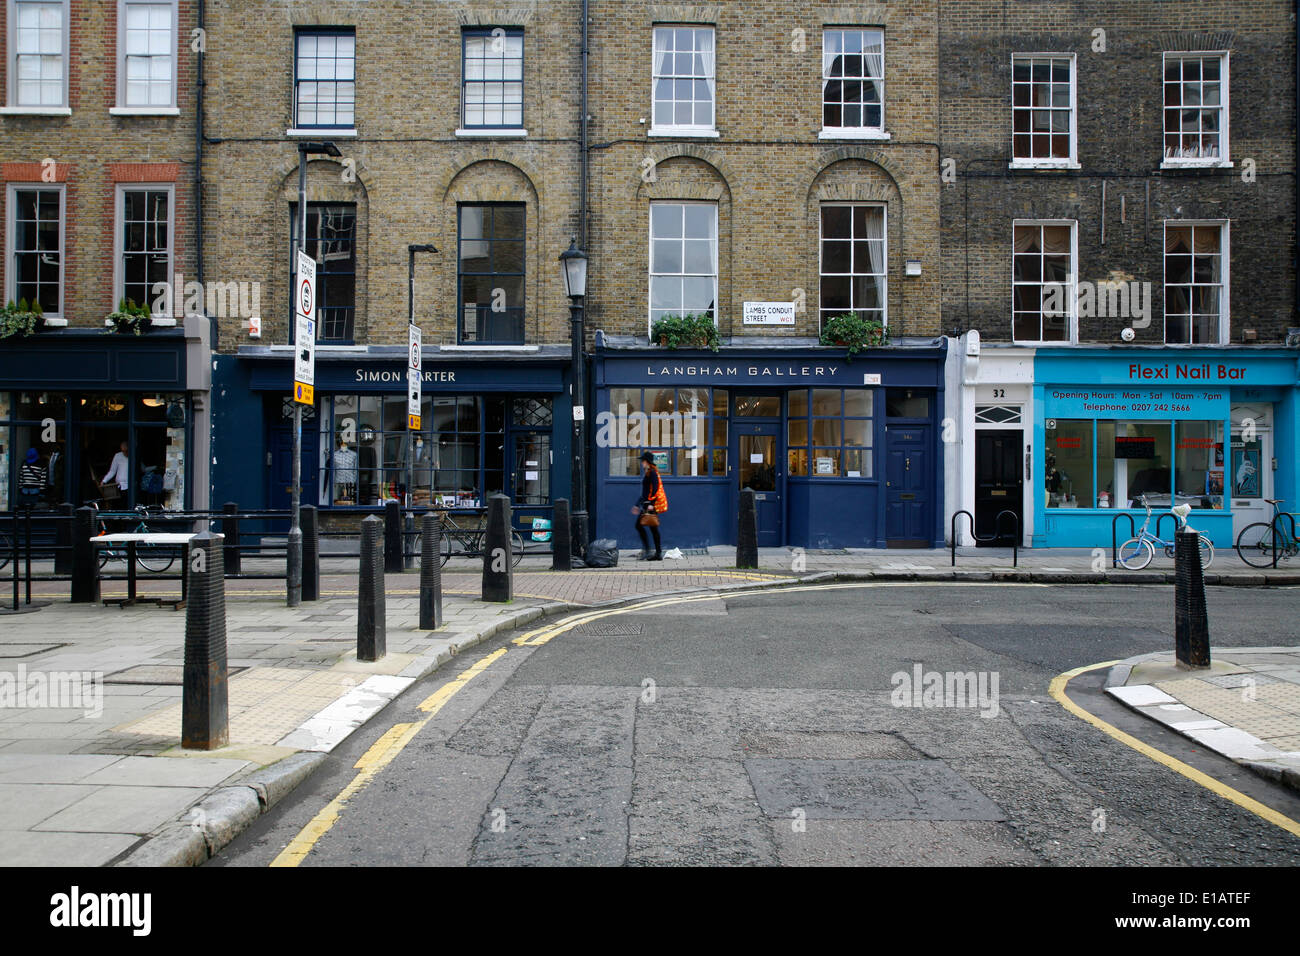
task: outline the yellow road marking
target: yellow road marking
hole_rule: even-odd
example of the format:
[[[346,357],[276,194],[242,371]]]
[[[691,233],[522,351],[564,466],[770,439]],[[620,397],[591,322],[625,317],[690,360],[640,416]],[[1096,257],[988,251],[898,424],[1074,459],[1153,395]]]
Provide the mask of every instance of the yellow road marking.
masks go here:
[[[354,765],[359,772],[346,787],[309,821],[272,862],[273,867],[297,867],[337,821],[350,799],[366,787],[437,714],[446,703],[470,681],[506,653],[508,649],[503,647],[487,655],[429,696],[418,708],[428,715],[415,722],[395,724],[373,743]]]
[[[1226,785],[1205,773],[1153,747],[1122,731],[1087,711],[1069,699],[1065,692],[1068,682],[1080,674],[1115,665],[1117,660],[1074,668],[1053,678],[1048,691],[1068,712],[1100,729],[1105,734],[1137,751],[1152,760],[1182,775],[1215,793],[1296,836],[1300,836],[1300,823]]]

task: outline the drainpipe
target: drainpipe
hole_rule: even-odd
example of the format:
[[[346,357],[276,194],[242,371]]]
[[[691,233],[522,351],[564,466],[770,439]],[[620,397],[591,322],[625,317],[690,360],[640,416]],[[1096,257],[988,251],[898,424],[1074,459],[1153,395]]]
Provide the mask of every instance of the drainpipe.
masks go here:
[[[588,190],[588,79],[589,45],[588,38],[589,0],[582,0],[581,51],[580,157],[580,196],[579,247],[591,254],[587,248]]]
[[[209,318],[205,328],[206,305],[196,320],[197,341],[191,344],[191,330],[186,328],[187,352],[195,350],[191,361],[187,361],[187,386],[191,394],[193,411],[193,443],[198,454],[190,453],[187,469],[191,480],[191,504],[198,511],[209,511],[211,506],[212,414],[212,354],[218,349],[218,326],[215,318]],[[206,33],[205,28],[205,0],[197,0],[197,24],[200,42],[196,55],[194,171],[194,243],[196,276],[200,289],[204,288],[203,223],[203,149]],[[174,303],[183,299],[183,290],[173,290]],[[198,530],[208,531],[208,522],[202,521]]]
[[[204,283],[203,232],[203,211],[202,206],[204,187],[202,167],[203,155],[204,105],[205,78],[204,74],[206,41],[205,30],[205,0],[199,0],[197,7],[197,24],[202,42],[196,56],[196,82],[195,105],[196,110],[194,176],[194,211],[195,233],[194,242],[197,280],[201,288]],[[218,346],[218,327],[216,319],[212,316],[210,329],[211,349],[216,352]]]

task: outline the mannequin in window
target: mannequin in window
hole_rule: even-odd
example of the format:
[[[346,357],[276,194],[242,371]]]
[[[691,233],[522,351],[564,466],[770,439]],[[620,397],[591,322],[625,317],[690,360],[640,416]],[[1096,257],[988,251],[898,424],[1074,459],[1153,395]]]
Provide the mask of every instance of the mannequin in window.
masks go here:
[[[333,452],[332,464],[334,475],[336,500],[351,503],[356,502],[356,493],[358,462],[358,453],[349,448],[348,444],[340,437],[337,449]]]

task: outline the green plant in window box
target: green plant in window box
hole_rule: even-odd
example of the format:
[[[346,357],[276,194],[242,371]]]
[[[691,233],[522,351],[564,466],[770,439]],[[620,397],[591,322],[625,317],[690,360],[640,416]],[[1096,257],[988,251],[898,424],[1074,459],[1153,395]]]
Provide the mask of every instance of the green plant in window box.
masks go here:
[[[43,310],[38,300],[29,306],[25,297],[15,304],[11,299],[0,312],[0,338],[7,338],[13,336],[31,336],[45,327]]]
[[[650,341],[668,349],[696,349],[707,348],[715,352],[719,351],[720,341],[716,326],[710,316],[699,314],[688,314],[684,316],[665,315],[654,323],[651,330]]]
[[[888,332],[884,325],[879,319],[862,317],[853,311],[826,319],[819,341],[822,345],[846,347],[849,360],[857,353],[868,348],[881,346],[887,344]]]
[[[137,306],[132,299],[123,299],[119,301],[118,308],[107,316],[107,320],[112,323],[112,328],[105,331],[110,332],[138,335],[152,327],[151,311],[148,306],[142,305]]]

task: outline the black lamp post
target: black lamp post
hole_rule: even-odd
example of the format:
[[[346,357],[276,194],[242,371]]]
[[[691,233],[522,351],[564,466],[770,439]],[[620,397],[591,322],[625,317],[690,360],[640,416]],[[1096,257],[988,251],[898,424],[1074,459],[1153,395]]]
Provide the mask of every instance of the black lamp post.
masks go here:
[[[288,534],[286,552],[287,604],[291,607],[300,606],[302,594],[302,534],[300,520],[301,495],[302,413],[302,405],[294,400],[294,445],[292,462],[291,509],[291,527]],[[339,158],[342,154],[333,142],[299,142],[297,146],[299,158],[299,187],[298,191],[299,223],[297,238],[291,260],[291,277],[297,273],[297,251],[305,249],[307,216],[306,193],[306,163],[308,155],[321,154]],[[288,338],[296,346],[296,323],[291,304]]]
[[[587,485],[585,463],[585,402],[586,390],[584,357],[584,302],[586,289],[588,257],[576,244],[576,239],[571,239],[570,247],[559,257],[563,270],[566,293],[570,299],[572,326],[572,368],[573,440],[571,462],[573,547],[575,551],[585,557],[589,529],[586,502]]]

